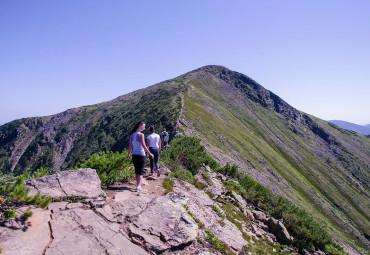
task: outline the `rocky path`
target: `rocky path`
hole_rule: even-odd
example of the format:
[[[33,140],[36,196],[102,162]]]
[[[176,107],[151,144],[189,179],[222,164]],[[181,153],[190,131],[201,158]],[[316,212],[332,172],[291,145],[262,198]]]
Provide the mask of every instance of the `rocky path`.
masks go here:
[[[164,195],[163,180],[167,177],[162,170],[161,176],[152,180],[145,178],[142,185],[144,192],[135,192],[135,181],[124,184],[115,185],[105,192],[100,187],[100,181],[93,169],[82,169],[65,172],[32,180],[26,183],[33,193],[38,191],[43,194],[56,195],[65,201],[50,203],[48,210],[33,209],[34,214],[26,226],[22,226],[15,223],[0,227],[0,248],[3,254],[43,254],[47,255],[72,254],[84,255],[105,254],[173,254],[181,255],[200,254],[218,254],[222,253],[237,254],[244,249],[244,254],[256,254],[247,252],[248,247],[265,244],[263,240],[268,240],[267,254],[273,253],[278,242],[290,244],[292,239],[282,223],[266,215],[262,212],[254,211],[246,204],[243,198],[234,192],[228,192],[223,184],[226,179],[221,174],[212,173],[206,166],[196,177],[199,182],[203,183],[203,188],[197,188],[193,185],[174,178],[174,192]],[[288,253],[296,253],[292,248]],[[78,200],[81,195],[86,198]]]

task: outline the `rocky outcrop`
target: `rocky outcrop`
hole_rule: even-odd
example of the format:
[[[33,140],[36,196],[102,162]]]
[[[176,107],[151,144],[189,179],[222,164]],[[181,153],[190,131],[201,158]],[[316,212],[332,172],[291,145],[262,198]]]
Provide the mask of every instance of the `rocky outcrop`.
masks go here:
[[[29,195],[35,195],[38,191],[42,195],[56,197],[75,196],[91,198],[97,198],[101,196],[105,196],[104,192],[101,188],[101,183],[99,178],[95,170],[87,168],[89,169],[81,169],[69,171],[63,171],[57,174],[29,180],[25,182],[25,186],[30,188]]]
[[[259,221],[259,227],[265,231],[267,231],[271,233],[275,236],[277,241],[282,244],[286,244],[290,245],[293,241],[293,237],[291,236],[282,222],[272,217],[268,216],[264,213],[260,211],[253,211],[254,218],[258,221]],[[259,231],[257,227],[255,231]]]
[[[52,214],[52,219],[50,222],[50,226],[53,238],[52,242],[46,250],[45,255],[74,254],[88,255],[95,254],[148,254],[145,250],[128,240],[120,229],[119,224],[107,222],[101,217],[96,214],[92,209],[85,208],[81,205],[77,205],[77,208],[62,208]]]
[[[182,193],[170,193],[168,195],[156,198],[148,204],[147,208],[140,213],[129,218],[130,223],[127,229],[129,234],[133,240],[140,243],[149,250],[160,253],[166,250],[181,247],[194,241],[198,235],[198,225],[189,215],[184,208],[188,199]]]

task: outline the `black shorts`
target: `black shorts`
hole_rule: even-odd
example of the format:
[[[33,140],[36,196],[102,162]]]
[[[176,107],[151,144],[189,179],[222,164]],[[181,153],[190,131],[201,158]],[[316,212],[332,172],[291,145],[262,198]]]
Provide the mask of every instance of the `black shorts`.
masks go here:
[[[135,169],[135,174],[138,175],[144,175],[145,171],[144,169],[146,164],[146,156],[136,155],[132,155],[132,159]]]

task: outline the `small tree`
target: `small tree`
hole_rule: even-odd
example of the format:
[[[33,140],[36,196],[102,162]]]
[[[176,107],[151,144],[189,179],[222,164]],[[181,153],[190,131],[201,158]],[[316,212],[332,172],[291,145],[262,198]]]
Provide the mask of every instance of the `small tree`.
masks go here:
[[[22,206],[29,206],[31,205],[38,206],[44,209],[48,207],[48,206],[51,201],[51,197],[41,196],[39,192],[32,196],[28,196],[29,189],[23,185],[25,180],[46,175],[47,169],[41,169],[33,173],[31,170],[27,170],[25,174],[16,177],[10,176],[0,176],[0,223],[13,219],[17,217],[17,209]],[[32,215],[30,208],[26,208],[28,209],[18,218],[22,221],[24,221]]]

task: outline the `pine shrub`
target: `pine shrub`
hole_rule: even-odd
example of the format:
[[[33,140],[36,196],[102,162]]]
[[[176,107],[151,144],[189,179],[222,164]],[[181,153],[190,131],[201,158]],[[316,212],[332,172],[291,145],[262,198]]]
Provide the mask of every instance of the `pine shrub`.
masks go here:
[[[126,182],[134,177],[134,171],[132,167],[132,162],[126,158],[128,151],[124,149],[123,153],[108,151],[101,152],[91,155],[89,159],[80,161],[75,167],[75,169],[82,168],[90,168],[95,169],[101,181],[102,187],[106,189],[108,187],[113,184],[117,182]]]

